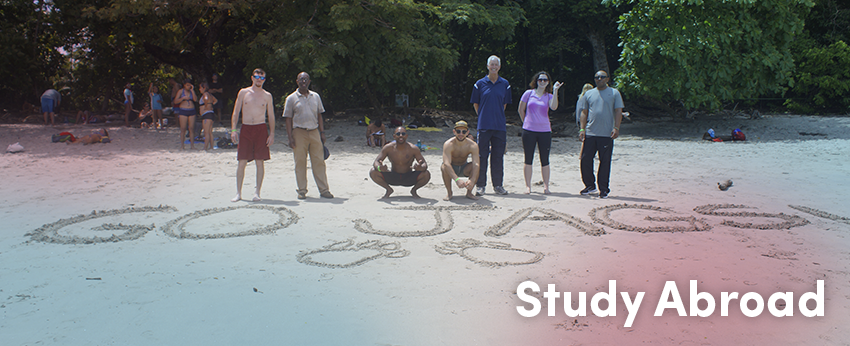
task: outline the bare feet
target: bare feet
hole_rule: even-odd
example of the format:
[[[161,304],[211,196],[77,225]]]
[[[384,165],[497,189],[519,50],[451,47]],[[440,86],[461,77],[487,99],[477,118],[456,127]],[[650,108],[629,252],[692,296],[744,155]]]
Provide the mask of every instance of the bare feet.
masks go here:
[[[544,194],[546,195],[550,195],[551,193],[548,187],[545,187],[544,190]]]
[[[442,199],[445,201],[450,201],[452,198],[453,197],[452,194],[448,194],[447,196]]]
[[[473,200],[477,200],[480,198],[476,196],[475,196],[472,190],[468,190],[466,197]]]
[[[417,193],[417,189],[411,189],[411,191],[410,191],[413,198],[420,198],[420,197]]]
[[[232,200],[231,198],[231,202],[237,202],[241,200],[241,194],[237,194]]]
[[[391,188],[387,188],[386,191],[385,195],[381,198],[389,198],[390,196],[394,191],[395,190]]]
[[[252,200],[255,202],[260,201],[261,201],[261,199],[259,191],[255,191],[255,193]]]
[[[527,186],[526,190],[525,190],[524,194],[530,194],[531,192],[531,188]]]

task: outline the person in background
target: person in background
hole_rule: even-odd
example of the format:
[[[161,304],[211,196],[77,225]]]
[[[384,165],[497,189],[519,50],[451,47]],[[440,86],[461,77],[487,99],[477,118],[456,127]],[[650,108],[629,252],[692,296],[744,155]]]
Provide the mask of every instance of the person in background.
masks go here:
[[[145,104],[139,114],[140,128],[155,128],[153,117],[153,112],[151,109],[150,104],[146,103]]]
[[[213,110],[215,111],[216,119],[220,126],[223,126],[221,115],[224,104],[226,101],[223,97],[223,87],[219,81],[220,79],[218,74],[213,74],[211,78],[209,93],[217,100],[213,106]]]
[[[376,119],[370,123],[367,127],[367,131],[366,135],[367,145],[371,147],[374,146],[381,148],[386,144],[386,128],[380,119]]]
[[[132,106],[134,102],[134,98],[132,90],[131,91],[132,84],[128,82],[125,86],[123,93],[124,97],[124,105],[125,111],[124,118],[126,127],[130,127],[130,115],[132,111]]]
[[[534,76],[529,84],[531,88],[522,95],[518,108],[518,112],[523,123],[522,140],[524,151],[524,175],[526,186],[526,194],[531,193],[531,184],[532,166],[535,146],[539,150],[541,170],[544,186],[544,194],[550,194],[549,185],[550,172],[549,161],[549,154],[551,146],[551,124],[549,118],[549,110],[558,110],[558,92],[563,83],[552,81],[550,76],[546,71],[541,71]]]
[[[207,82],[202,82],[199,89],[201,94],[199,101],[199,105],[203,127],[203,131],[205,135],[204,140],[204,150],[209,150],[213,149],[212,134],[213,121],[215,113],[212,106],[217,102],[216,98],[209,93],[209,86]]]
[[[583,98],[586,92],[594,88],[593,84],[587,83],[582,87],[582,89],[577,99],[575,116],[576,126],[580,126],[580,121],[582,108]]]
[[[181,149],[185,149],[185,142],[184,137],[188,128],[189,133],[190,149],[194,149],[194,127],[196,112],[194,102],[198,99],[196,93],[195,95],[194,87],[189,79],[186,79],[183,84],[183,88],[176,93],[178,95],[172,100],[172,105],[177,105],[177,107],[173,107],[174,114],[177,114],[180,126],[180,133]]]
[[[159,93],[158,87],[151,83],[150,83],[148,91],[150,99],[150,107],[153,112],[153,122],[156,129],[162,128],[162,115],[163,101],[162,97]]]
[[[61,102],[61,95],[57,90],[53,89],[47,89],[41,96],[40,101],[41,105],[41,109],[43,113],[44,119],[44,125],[48,125],[48,119],[51,125],[55,125],[55,121],[56,113]]]
[[[582,90],[577,99],[575,115],[576,117],[576,126],[579,127],[581,126],[580,121],[584,99],[583,98],[586,92],[594,88],[593,84],[587,83],[582,87]],[[582,140],[579,153],[583,152],[584,144]]]

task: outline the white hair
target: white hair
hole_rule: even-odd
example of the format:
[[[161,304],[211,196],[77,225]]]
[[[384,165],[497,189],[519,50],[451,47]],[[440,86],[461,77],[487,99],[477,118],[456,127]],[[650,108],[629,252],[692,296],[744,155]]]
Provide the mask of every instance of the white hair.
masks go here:
[[[494,59],[499,65],[501,65],[499,56],[494,55],[492,55],[488,58],[487,62],[488,66]]]

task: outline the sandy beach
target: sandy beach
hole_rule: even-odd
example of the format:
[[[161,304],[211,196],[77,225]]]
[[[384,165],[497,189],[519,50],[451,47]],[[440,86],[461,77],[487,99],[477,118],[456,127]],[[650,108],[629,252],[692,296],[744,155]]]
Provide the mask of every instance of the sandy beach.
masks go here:
[[[22,144],[24,152],[2,154],[0,200],[0,345],[625,345],[644,343],[684,345],[850,345],[850,117],[767,115],[757,119],[734,118],[681,121],[637,119],[624,123],[614,148],[609,199],[581,195],[577,136],[553,139],[551,196],[538,184],[525,196],[519,128],[509,127],[505,167],[505,196],[488,193],[477,201],[467,200],[458,189],[448,202],[439,172],[442,143],[451,136],[448,126],[432,132],[409,130],[409,141],[436,148],[423,152],[433,177],[414,200],[403,186],[389,199],[380,199],[385,191],[368,179],[368,171],[379,150],[364,145],[365,128],[357,125],[357,118],[332,118],[325,127],[331,156],[327,161],[330,190],[337,198],[322,199],[310,174],[306,201],[296,199],[294,165],[285,130],[278,126],[270,160],[266,162],[261,202],[229,202],[235,194],[236,149],[181,151],[176,127],[160,130],[125,128],[119,124],[42,126],[27,124],[0,124],[0,145]],[[735,299],[727,316],[720,316],[720,292],[758,293],[766,302],[774,292],[793,292],[793,316],[775,317],[765,308],[758,317],[746,317]],[[516,309],[533,307],[518,296],[517,287],[526,280],[572,294],[572,307],[579,306],[579,292],[586,292],[587,316],[568,317],[559,298],[550,318],[544,293],[527,292],[541,301],[541,313],[523,318]],[[685,310],[690,310],[690,279],[719,301],[711,316],[679,316],[674,308],[653,316],[667,281],[676,282]],[[51,135],[66,131],[82,136],[101,126],[109,131],[111,143],[86,145],[51,142]],[[815,292],[817,280],[824,280],[824,317],[804,317],[797,303],[804,292]],[[599,317],[590,312],[591,295],[608,291],[610,281],[616,281],[615,316]],[[716,143],[700,139],[709,127],[724,135],[739,127],[748,141]],[[619,292],[646,293],[630,327],[625,326],[629,311]],[[254,191],[255,168],[249,163],[242,194]],[[535,159],[533,183],[541,181],[539,162]],[[734,181],[727,191],[718,190],[717,182]],[[215,136],[225,136],[225,127],[215,127]]]

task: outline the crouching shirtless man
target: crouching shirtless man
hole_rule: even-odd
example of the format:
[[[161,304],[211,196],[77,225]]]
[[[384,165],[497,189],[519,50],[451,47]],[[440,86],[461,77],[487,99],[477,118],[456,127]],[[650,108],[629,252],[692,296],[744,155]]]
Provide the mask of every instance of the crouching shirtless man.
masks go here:
[[[455,136],[446,141],[443,146],[442,164],[441,169],[444,183],[447,191],[447,196],[443,199],[447,201],[453,197],[452,182],[459,188],[466,188],[467,192],[465,197],[475,200],[479,199],[472,192],[477,181],[480,171],[480,166],[479,149],[477,144],[469,138],[468,125],[464,120],[456,122],[454,130]],[[468,177],[469,179],[461,181],[460,177]],[[470,154],[472,157],[472,161],[467,161]]]
[[[375,160],[369,174],[372,180],[386,190],[385,195],[381,198],[388,198],[394,191],[389,185],[404,186],[413,186],[410,192],[415,199],[420,197],[417,193],[418,189],[427,184],[430,179],[430,174],[427,169],[427,164],[419,148],[407,141],[407,134],[405,128],[400,126],[396,128],[393,135],[394,141],[383,146],[381,152]],[[384,158],[388,158],[392,165],[390,170],[383,162]]]

